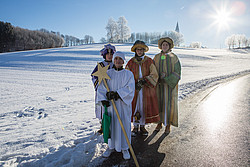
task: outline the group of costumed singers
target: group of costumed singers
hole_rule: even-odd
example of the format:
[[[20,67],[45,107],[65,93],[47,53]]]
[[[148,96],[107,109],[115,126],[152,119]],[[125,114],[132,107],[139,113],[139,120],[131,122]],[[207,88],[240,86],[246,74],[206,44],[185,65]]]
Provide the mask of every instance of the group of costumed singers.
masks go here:
[[[100,121],[101,124],[106,107],[107,114],[111,117],[109,129],[108,149],[103,153],[103,157],[109,157],[113,151],[123,152],[123,159],[130,159],[129,146],[131,142],[131,137],[135,137],[138,135],[148,136],[148,132],[145,127],[146,124],[152,123],[156,123],[155,131],[159,132],[164,124],[165,128],[164,133],[169,134],[170,132],[170,125],[178,127],[178,84],[181,74],[181,67],[179,59],[172,51],[174,44],[172,39],[169,37],[158,39],[158,48],[162,51],[153,57],[153,59],[144,54],[150,49],[143,41],[137,40],[132,46],[131,51],[135,53],[133,57],[127,62],[125,68],[123,67],[126,61],[124,52],[116,51],[115,45],[110,44],[106,44],[100,52],[104,60],[95,67],[91,75],[95,90],[95,112],[96,116]],[[107,75],[111,78],[106,80],[106,86],[104,82],[100,82],[100,77],[97,75],[99,66],[107,68]],[[99,131],[98,129],[98,133],[102,134],[104,129],[102,125]],[[117,108],[117,114],[113,109]],[[123,125],[122,127],[119,121],[121,121]],[[109,90],[106,89],[108,85]],[[131,121],[133,125],[131,128]]]

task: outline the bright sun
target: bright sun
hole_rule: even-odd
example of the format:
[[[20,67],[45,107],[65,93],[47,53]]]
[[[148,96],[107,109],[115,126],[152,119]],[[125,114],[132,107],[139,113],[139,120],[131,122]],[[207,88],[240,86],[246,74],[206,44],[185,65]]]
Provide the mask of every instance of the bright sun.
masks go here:
[[[226,10],[221,10],[220,12],[219,10],[215,16],[215,20],[216,24],[218,24],[219,27],[222,28],[226,26],[228,26],[228,24],[230,20],[230,16],[229,12],[224,11]]]
[[[214,8],[213,14],[212,12],[210,16],[213,20],[213,24],[212,22],[211,26],[215,26],[217,27],[217,31],[219,32],[223,30],[228,30],[230,29],[230,25],[232,22],[232,10],[227,7],[227,5],[223,4],[225,5],[221,5],[221,8],[215,7]]]

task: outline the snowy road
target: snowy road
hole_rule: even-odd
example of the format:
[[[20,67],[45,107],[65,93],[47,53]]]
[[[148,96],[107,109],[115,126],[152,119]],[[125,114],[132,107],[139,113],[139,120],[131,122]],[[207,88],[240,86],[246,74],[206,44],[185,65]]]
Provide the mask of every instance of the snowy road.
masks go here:
[[[197,94],[192,97],[185,100],[180,103],[180,128],[172,128],[172,132],[167,136],[163,134],[163,129],[158,133],[153,132],[155,125],[149,128],[151,132],[147,138],[139,137],[133,138],[132,144],[141,167],[142,166],[225,166],[248,166],[249,154],[249,141],[248,143],[249,126],[250,86],[249,87],[250,75],[247,75],[219,85]],[[116,158],[121,156],[112,155],[109,159],[104,162],[102,166],[110,165],[110,163],[134,166],[133,158],[128,162]],[[188,104],[194,104],[191,106]]]

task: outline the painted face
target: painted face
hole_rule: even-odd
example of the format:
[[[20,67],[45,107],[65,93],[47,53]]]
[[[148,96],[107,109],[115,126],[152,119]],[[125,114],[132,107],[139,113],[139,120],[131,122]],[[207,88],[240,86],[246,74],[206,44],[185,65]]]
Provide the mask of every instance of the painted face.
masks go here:
[[[142,48],[138,47],[137,49],[136,47],[136,53],[138,56],[142,56],[144,53],[144,48]]]
[[[112,61],[113,55],[112,53],[108,52],[106,55],[106,61]]]
[[[168,43],[169,42],[164,41],[162,44],[162,50],[163,52],[167,52],[168,51],[170,47]]]
[[[114,59],[114,63],[116,67],[117,68],[121,68],[123,66],[124,62],[122,58],[120,57],[115,57]]]

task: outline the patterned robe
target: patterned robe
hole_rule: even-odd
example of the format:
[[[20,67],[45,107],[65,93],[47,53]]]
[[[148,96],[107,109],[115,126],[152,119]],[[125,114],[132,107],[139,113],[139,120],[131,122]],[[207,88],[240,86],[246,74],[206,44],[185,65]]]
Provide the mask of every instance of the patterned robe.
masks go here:
[[[146,82],[142,89],[143,91],[143,108],[145,115],[145,123],[149,123],[158,122],[160,119],[157,99],[155,86],[156,86],[158,78],[158,74],[155,66],[152,59],[148,56],[144,56],[144,59],[139,62],[140,61],[137,61],[135,57],[129,60],[125,68],[133,72],[134,76],[135,82],[138,82],[139,76],[139,64],[141,65],[142,75]],[[133,123],[133,116],[135,112],[136,104],[138,95],[138,91],[136,89],[134,98],[132,104],[132,116],[131,120]]]
[[[159,112],[161,120],[161,121],[165,126],[169,124],[173,125],[177,127],[178,125],[178,83],[180,79],[181,73],[181,67],[180,62],[178,58],[175,54],[170,52],[166,54],[162,52],[154,56],[154,62],[158,72],[159,76],[159,78],[157,86],[157,95],[159,107]],[[167,73],[165,78],[161,80],[160,77],[162,72],[163,72]]]

